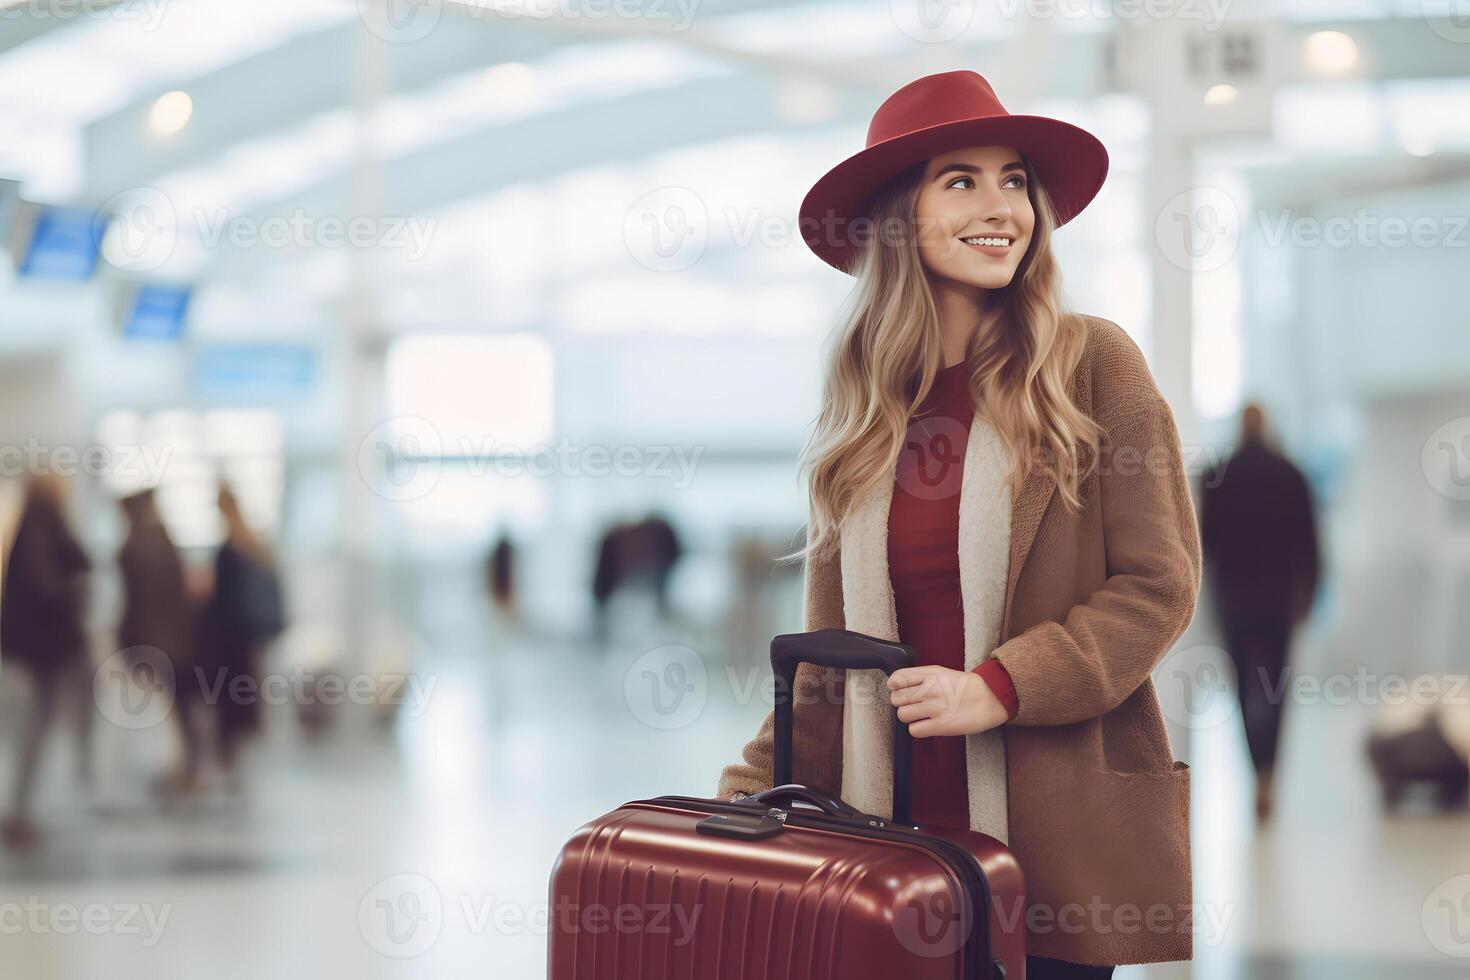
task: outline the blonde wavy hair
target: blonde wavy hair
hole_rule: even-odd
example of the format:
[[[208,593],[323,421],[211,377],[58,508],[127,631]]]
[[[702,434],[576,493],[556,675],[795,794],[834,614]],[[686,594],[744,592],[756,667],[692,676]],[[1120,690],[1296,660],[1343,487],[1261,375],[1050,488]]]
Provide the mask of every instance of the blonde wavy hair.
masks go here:
[[[927,160],[894,177],[877,192],[866,213],[880,232],[860,249],[855,272],[856,282],[834,331],[837,338],[826,367],[821,412],[797,463],[808,487],[809,517],[805,547],[776,560],[783,562],[830,556],[837,546],[842,521],[854,503],[894,477],[896,464],[913,414],[944,364],[939,319],[918,250],[916,208]],[[1009,285],[989,292],[965,356],[976,414],[990,420],[1011,458],[1011,491],[1017,495],[1031,466],[1039,466],[1056,484],[1060,495],[1073,510],[1081,509],[1080,485],[1095,464],[1102,428],[1071,402],[1070,379],[1082,356],[1087,328],[1081,317],[1064,309],[1060,294],[1060,274],[1050,241],[1057,219],[1052,201],[1024,156],[1029,196],[1036,214],[1032,240]]]

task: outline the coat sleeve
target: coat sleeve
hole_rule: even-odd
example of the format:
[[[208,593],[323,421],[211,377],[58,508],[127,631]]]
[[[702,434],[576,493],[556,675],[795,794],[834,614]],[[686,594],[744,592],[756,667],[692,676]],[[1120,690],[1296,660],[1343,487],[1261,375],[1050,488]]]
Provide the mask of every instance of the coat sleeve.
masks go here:
[[[793,739],[795,743],[792,780],[838,796],[841,784],[844,670],[803,663],[797,667],[794,689]],[[742,761],[727,765],[721,773],[714,796],[721,797],[736,791],[749,794],[772,787],[774,764],[774,708],[767,713],[754,737],[742,748]],[[833,557],[808,562],[804,570],[805,631],[844,627],[839,558]]]
[[[1063,725],[1102,715],[1119,705],[1143,684],[1193,618],[1201,577],[1201,547],[1197,520],[1183,463],[1180,439],[1172,413],[1156,387],[1137,346],[1128,341],[1109,363],[1099,363],[1095,387],[1098,421],[1105,431],[1099,457],[1098,496],[1105,543],[1107,579],[1086,601],[1072,606],[1062,622],[1045,621],[998,646],[994,654],[1010,674],[1020,706],[1012,725]]]

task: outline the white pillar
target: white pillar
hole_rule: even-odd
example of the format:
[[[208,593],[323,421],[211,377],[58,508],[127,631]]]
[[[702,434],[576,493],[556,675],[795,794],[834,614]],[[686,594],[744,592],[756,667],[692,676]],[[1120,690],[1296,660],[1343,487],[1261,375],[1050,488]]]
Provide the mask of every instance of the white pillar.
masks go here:
[[[356,672],[366,668],[367,620],[377,605],[382,577],[374,560],[374,547],[382,542],[383,501],[378,499],[361,468],[359,451],[365,438],[384,420],[384,358],[376,312],[381,308],[380,281],[373,249],[344,244],[349,259],[348,284],[340,303],[339,330],[336,347],[342,386],[339,471],[342,598],[340,609],[345,671]],[[390,47],[358,18],[353,73],[353,106],[357,122],[356,141],[344,219],[381,215],[383,208],[383,165],[372,134],[373,115],[390,89]]]

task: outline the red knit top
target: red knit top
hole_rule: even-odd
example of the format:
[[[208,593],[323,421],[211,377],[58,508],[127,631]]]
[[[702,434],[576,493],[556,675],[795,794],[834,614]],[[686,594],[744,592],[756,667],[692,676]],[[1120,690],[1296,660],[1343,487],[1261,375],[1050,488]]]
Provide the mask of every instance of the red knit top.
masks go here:
[[[964,670],[963,613],[958,550],[959,502],[964,457],[973,413],[965,361],[940,370],[934,386],[913,416],[899,461],[888,521],[888,558],[900,642],[914,646],[918,665],[934,664]],[[913,740],[913,821],[969,830],[965,736],[932,736]],[[1005,668],[992,657],[976,669],[1014,718],[1019,703]]]

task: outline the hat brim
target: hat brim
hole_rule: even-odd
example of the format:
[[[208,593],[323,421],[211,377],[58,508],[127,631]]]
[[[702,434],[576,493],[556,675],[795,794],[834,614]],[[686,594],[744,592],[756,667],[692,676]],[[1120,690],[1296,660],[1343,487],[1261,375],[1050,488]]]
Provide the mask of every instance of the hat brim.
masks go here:
[[[986,145],[1013,146],[1027,158],[1052,199],[1060,226],[1075,217],[1099,192],[1108,172],[1108,154],[1102,143],[1088,131],[1058,119],[1031,115],[1008,115],[950,122],[905,134],[868,147],[833,167],[810,188],[799,209],[799,224],[804,242],[824,261],[849,275],[862,241],[873,229],[853,228],[854,220],[864,216],[866,204],[882,184],[912,165],[953,149]]]

